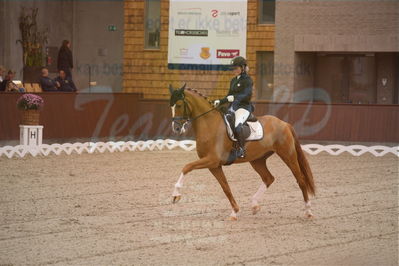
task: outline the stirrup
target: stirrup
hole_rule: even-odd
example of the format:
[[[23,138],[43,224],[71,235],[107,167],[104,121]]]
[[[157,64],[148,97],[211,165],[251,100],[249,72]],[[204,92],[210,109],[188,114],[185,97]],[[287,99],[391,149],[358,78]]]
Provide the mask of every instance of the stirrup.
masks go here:
[[[238,158],[245,158],[245,149],[240,147],[237,149],[237,153],[236,153]]]

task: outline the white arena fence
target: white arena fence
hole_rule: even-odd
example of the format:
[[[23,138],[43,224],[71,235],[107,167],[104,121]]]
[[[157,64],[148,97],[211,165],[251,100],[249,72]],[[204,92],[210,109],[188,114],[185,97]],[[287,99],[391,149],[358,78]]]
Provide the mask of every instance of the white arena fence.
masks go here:
[[[64,153],[68,155],[72,154],[113,152],[136,151],[147,151],[162,150],[166,149],[171,150],[177,148],[187,151],[193,151],[196,147],[196,142],[193,140],[183,140],[160,139],[156,140],[137,141],[99,142],[72,143],[58,144],[43,144],[36,146],[19,145],[15,146],[8,146],[0,147],[0,157],[5,156],[9,158],[17,157],[22,158],[28,155],[35,156],[39,155],[46,156],[53,154],[58,155]],[[392,147],[382,146],[374,146],[352,145],[348,146],[340,145],[330,145],[307,144],[302,145],[302,149],[309,154],[314,155],[325,152],[331,155],[339,155],[345,152],[347,152],[355,156],[359,156],[368,153],[378,157],[392,153],[394,155],[399,157],[399,146]]]

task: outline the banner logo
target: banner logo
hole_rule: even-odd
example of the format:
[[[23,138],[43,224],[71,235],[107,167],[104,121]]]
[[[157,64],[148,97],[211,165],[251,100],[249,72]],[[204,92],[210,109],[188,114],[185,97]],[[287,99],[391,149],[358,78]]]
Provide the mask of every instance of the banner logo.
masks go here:
[[[200,57],[203,59],[207,59],[211,56],[210,52],[210,48],[208,47],[202,47],[201,50]]]
[[[216,57],[219,58],[232,58],[236,57],[240,55],[240,51],[237,49],[218,49],[216,53]]]

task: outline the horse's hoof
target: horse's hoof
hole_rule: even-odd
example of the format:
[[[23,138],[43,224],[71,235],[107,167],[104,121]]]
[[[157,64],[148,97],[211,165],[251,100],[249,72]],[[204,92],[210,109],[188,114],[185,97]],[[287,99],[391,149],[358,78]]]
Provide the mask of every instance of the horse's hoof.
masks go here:
[[[174,204],[178,202],[178,200],[179,202],[181,198],[180,194],[179,196],[173,196],[172,204],[173,203]]]
[[[311,213],[313,212],[307,211],[305,213],[305,218],[310,219],[314,218],[314,215]]]
[[[225,220],[230,221],[237,221],[238,219],[238,218],[234,216],[230,216]]]
[[[260,205],[254,205],[256,206],[252,206],[252,213],[253,215],[257,214],[260,210],[260,208],[261,210]]]

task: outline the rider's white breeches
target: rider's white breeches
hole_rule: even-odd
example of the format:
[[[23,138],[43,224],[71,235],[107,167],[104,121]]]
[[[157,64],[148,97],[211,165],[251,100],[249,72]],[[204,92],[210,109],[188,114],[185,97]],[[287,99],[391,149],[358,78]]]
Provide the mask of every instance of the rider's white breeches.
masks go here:
[[[235,111],[235,127],[237,127],[240,123],[244,123],[248,118],[250,114],[250,112],[245,109],[241,108],[239,108],[239,109]]]

